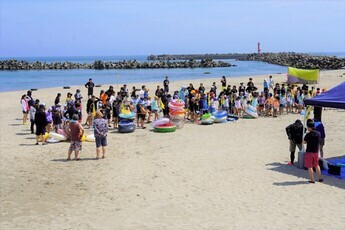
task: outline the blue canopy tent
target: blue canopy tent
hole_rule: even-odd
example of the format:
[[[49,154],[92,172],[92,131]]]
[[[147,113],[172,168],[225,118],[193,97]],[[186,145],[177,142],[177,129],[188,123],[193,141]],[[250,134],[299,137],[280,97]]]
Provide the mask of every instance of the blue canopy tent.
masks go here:
[[[335,87],[313,98],[305,100],[305,105],[308,106],[312,106],[327,107],[345,109],[345,82],[343,82]]]
[[[335,87],[313,98],[305,100],[305,105],[308,106],[331,107],[332,108],[345,109],[345,82],[343,82]],[[340,157],[342,158],[330,160],[330,162],[334,164],[334,165],[341,164],[345,164],[345,157]],[[344,166],[341,170],[341,174],[336,177],[343,179],[345,179],[345,168]],[[326,170],[322,170],[322,174],[326,175],[330,175]],[[306,114],[305,116],[305,121],[306,119]]]

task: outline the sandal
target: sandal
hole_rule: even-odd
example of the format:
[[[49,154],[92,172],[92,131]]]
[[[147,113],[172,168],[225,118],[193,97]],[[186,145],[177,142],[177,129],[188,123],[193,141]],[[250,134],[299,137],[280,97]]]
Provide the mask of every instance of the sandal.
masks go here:
[[[324,180],[323,179],[319,179],[319,182],[323,182]]]
[[[315,185],[315,181],[308,181],[308,183],[314,183]]]
[[[105,159],[105,156],[102,156],[102,159]]]

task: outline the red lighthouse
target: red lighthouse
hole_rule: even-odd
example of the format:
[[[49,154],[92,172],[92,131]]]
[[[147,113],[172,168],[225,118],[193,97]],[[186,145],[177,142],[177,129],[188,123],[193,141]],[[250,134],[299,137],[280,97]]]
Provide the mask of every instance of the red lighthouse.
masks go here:
[[[258,42],[258,54],[260,54],[261,53],[260,42]]]

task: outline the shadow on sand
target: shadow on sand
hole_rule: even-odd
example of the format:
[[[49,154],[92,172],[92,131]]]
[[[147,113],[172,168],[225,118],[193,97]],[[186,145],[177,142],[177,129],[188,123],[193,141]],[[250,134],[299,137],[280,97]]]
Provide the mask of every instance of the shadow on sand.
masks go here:
[[[59,159],[53,159],[50,161],[57,162],[66,162],[77,161],[72,158],[72,160],[68,160],[65,158],[61,159],[61,158]],[[79,158],[78,161],[96,161],[101,159],[92,158],[88,157],[90,158]]]
[[[268,170],[291,175],[296,177],[301,178],[301,181],[285,182],[274,182],[273,185],[278,186],[294,186],[299,185],[306,184],[308,179],[308,174],[307,170],[299,169],[297,167],[284,164],[277,162],[273,162],[275,163],[266,164],[266,166],[269,166]],[[322,183],[330,186],[334,186],[339,188],[341,189],[345,189],[345,180],[336,178],[337,177],[331,176],[327,176],[323,175],[324,180]],[[315,172],[315,178],[317,181],[317,177]]]

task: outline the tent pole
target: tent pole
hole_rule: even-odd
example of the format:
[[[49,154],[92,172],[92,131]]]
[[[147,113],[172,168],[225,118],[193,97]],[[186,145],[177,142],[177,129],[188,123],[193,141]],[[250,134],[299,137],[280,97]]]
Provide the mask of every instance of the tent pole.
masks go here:
[[[305,134],[306,121],[307,113],[307,106],[305,106],[304,111],[304,115],[303,128],[302,143],[302,151],[305,151],[305,148],[303,143]]]

